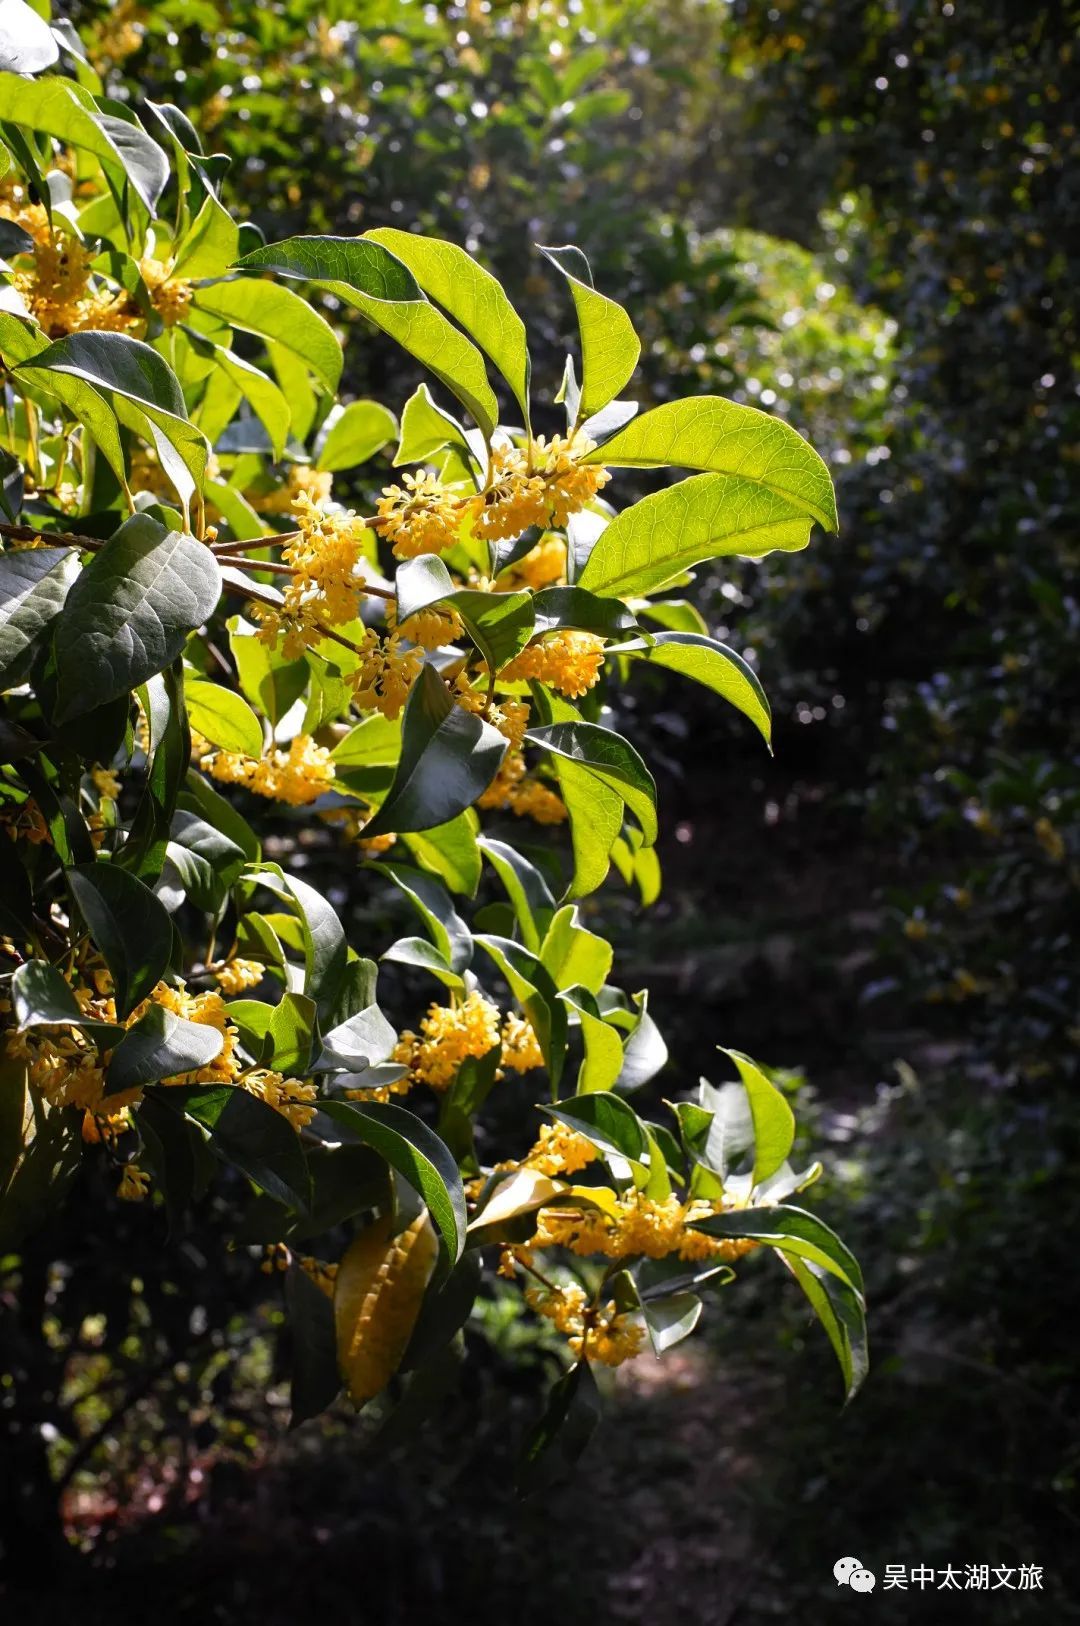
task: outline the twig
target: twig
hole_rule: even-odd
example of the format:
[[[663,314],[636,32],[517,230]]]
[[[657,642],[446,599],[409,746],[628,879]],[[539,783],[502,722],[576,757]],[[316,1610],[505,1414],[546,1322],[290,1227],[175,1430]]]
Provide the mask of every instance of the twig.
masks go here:
[[[104,545],[103,539],[73,533],[59,532],[45,532],[30,526],[0,522],[0,535],[18,541],[35,541],[40,540],[54,543],[61,546],[69,546],[85,551],[101,549]]]

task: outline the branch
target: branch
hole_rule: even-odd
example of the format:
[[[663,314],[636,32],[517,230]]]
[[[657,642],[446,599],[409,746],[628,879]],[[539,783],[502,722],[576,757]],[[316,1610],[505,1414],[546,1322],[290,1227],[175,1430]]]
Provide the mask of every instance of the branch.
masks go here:
[[[62,546],[69,546],[84,551],[95,551],[104,547],[104,540],[75,533],[41,531],[30,526],[0,522],[0,535],[18,541],[43,541]]]

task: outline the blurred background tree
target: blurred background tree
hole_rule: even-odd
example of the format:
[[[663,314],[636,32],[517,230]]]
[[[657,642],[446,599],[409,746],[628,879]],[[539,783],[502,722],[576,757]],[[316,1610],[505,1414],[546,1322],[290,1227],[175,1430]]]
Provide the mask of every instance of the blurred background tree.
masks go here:
[[[822,449],[839,477],[842,536],[803,557],[700,574],[693,598],[763,670],[777,711],[775,760],[751,759],[753,795],[732,803],[733,770],[753,748],[725,715],[665,692],[646,750],[672,781],[661,900],[645,911],[609,888],[600,905],[630,965],[648,965],[685,1070],[661,1082],[670,1095],[713,1066],[716,1034],[789,1065],[815,1140],[833,1143],[831,1208],[869,1268],[877,1367],[863,1397],[838,1423],[824,1362],[795,1306],[781,1344],[745,1304],[703,1350],[623,1385],[632,1431],[551,1506],[507,1505],[505,1435],[546,1353],[495,1333],[483,1377],[490,1428],[460,1457],[466,1410],[450,1395],[419,1446],[365,1454],[363,1432],[346,1420],[281,1441],[282,1398],[259,1332],[281,1312],[255,1257],[193,1256],[205,1313],[178,1325],[145,1228],[135,1227],[106,1288],[85,1288],[101,1197],[87,1198],[82,1243],[45,1237],[37,1276],[55,1414],[22,1423],[45,1441],[41,1494],[76,1545],[81,1618],[169,1572],[175,1618],[291,1620],[314,1601],[387,1622],[465,1611],[473,1617],[765,1622],[834,1596],[833,1559],[855,1551],[879,1574],[878,1617],[908,1620],[908,1597],[880,1588],[885,1563],[1040,1565],[1056,1619],[1080,1618],[1066,1591],[1078,1473],[1075,1233],[1078,1211],[1076,882],[1080,877],[1076,561],[1079,496],[1076,258],[1080,234],[1078,5],[1031,0],[901,5],[898,0],[626,0],[446,5],[172,0],[152,6],[76,4],[67,11],[112,95],[179,102],[231,160],[230,197],[267,236],[400,224],[453,237],[489,261],[512,293],[537,295],[531,241],[577,241],[604,287],[642,319],[641,399],[712,389],[791,417]],[[402,402],[416,382],[369,336],[349,347],[352,390]],[[1001,1588],[994,1619],[1032,1620],[1037,1602]],[[569,344],[570,315],[553,288],[546,347]],[[17,1373],[27,1303],[2,1310]],[[697,901],[722,872],[725,910],[703,919]],[[636,1488],[642,1452],[666,1493]]]

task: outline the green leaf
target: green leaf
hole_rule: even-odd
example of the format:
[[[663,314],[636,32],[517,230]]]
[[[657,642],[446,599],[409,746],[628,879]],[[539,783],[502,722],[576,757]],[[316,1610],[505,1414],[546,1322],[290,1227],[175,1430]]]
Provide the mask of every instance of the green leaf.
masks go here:
[[[624,1047],[622,1070],[617,1081],[618,1087],[625,1091],[638,1089],[651,1080],[666,1064],[668,1057],[667,1047],[647,1008],[647,993],[643,992],[632,996],[636,1011],[627,1012],[623,1019],[628,1031]],[[608,1010],[610,1020],[619,1022],[619,1012]]]
[[[0,682],[60,612],[78,568],[78,556],[69,548],[46,547],[13,551],[0,555]]]
[[[240,231],[237,224],[212,192],[208,192],[189,230],[180,243],[172,272],[173,277],[191,281],[223,276],[237,256]]]
[[[172,956],[173,926],[167,911],[152,891],[132,874],[108,862],[72,866],[66,872],[69,888],[94,941],[104,957],[112,976],[117,1017],[123,1020],[140,1001],[148,995],[165,974]]]
[[[643,650],[640,657],[649,664],[664,667],[691,678],[720,695],[753,722],[767,743],[771,743],[771,710],[764,689],[750,666],[732,650],[711,638],[688,632],[660,632],[652,646]]]
[[[482,354],[426,297],[410,270],[378,243],[360,238],[332,237],[296,237],[255,250],[237,263],[242,269],[264,269],[319,284],[361,312],[424,365],[459,398],[488,437],[499,417],[498,402],[489,385]]]
[[[142,1143],[140,1159],[146,1166],[164,1199],[168,1216],[170,1237],[179,1234],[185,1213],[198,1191],[208,1186],[213,1170],[212,1154],[200,1127],[151,1093],[145,1093],[138,1105],[137,1127]]]
[[[301,695],[308,683],[310,671],[305,661],[287,659],[276,649],[263,644],[256,636],[235,631],[235,623],[230,622],[230,650],[236,662],[240,688],[251,704],[275,726]]]
[[[335,1016],[336,1004],[346,980],[348,962],[348,946],[343,927],[335,911],[322,895],[307,883],[293,876],[285,876],[274,866],[252,866],[247,875],[285,899],[294,907],[300,922],[305,960],[304,992],[315,1001],[321,1020],[331,1026]]]
[[[162,356],[147,344],[123,334],[103,332],[80,332],[58,339],[23,364],[22,373],[34,375],[39,371],[71,376],[110,393],[117,417],[153,443],[168,474],[184,502],[193,490],[202,488],[210,446],[200,431],[188,422],[186,405],[178,380]],[[177,468],[167,452],[171,447],[190,480],[179,479]]]
[[[594,415],[616,396],[634,372],[640,353],[640,344],[629,317],[617,303],[596,291],[587,257],[575,246],[547,247],[539,245],[541,253],[563,274],[569,284],[577,315],[581,341],[582,374],[581,395],[577,416],[579,422]]]
[[[295,1427],[327,1410],[342,1389],[338,1366],[335,1321],[332,1301],[301,1267],[293,1261],[286,1276],[285,1295],[288,1313],[292,1355],[290,1399],[290,1426]]]
[[[554,764],[560,792],[569,814],[574,863],[574,871],[566,897],[571,900],[586,896],[600,886],[608,874],[611,850],[622,830],[624,815],[623,796],[590,770],[569,757],[556,754]],[[574,706],[539,685],[533,685],[532,691],[537,713],[547,723],[580,723],[582,719]]]
[[[735,476],[791,502],[800,513],[809,515],[832,532],[838,525],[832,481],[825,463],[799,433],[781,420],[754,408],[737,404],[720,397],[706,396],[688,400],[669,402],[638,417],[586,458],[587,462],[616,466],[652,467],[670,465]],[[709,498],[701,506],[712,515],[721,505]],[[700,499],[683,511],[686,520],[699,505]],[[596,587],[599,583],[591,577],[581,584]]]
[[[650,846],[656,841],[657,832],[655,781],[636,750],[620,735],[599,725],[580,721],[566,721],[531,729],[525,735],[529,741],[572,763],[618,795],[639,822],[645,845]]]
[[[626,838],[620,836],[612,846],[611,858],[627,886],[637,885],[643,907],[649,907],[660,896],[662,876],[655,848],[641,847],[639,831],[629,830]]]
[[[426,831],[405,833],[402,839],[412,855],[424,868],[439,876],[453,891],[475,896],[482,869],[480,852],[477,843],[478,818],[471,807],[452,820]]]
[[[558,910],[546,934],[539,956],[550,972],[557,989],[563,990],[579,984],[595,996],[604,984],[610,972],[613,960],[613,948],[607,940],[581,926],[577,907],[569,903]]]
[[[398,425],[394,415],[376,400],[356,400],[343,407],[335,407],[325,420],[315,444],[316,467],[322,470],[337,471],[351,469],[366,462],[398,435]]]
[[[373,863],[370,867],[388,876],[416,908],[440,953],[455,973],[466,970],[472,959],[472,936],[466,923],[459,914],[445,886],[435,877],[396,862]]]
[[[861,1296],[864,1290],[862,1276],[856,1259],[835,1233],[812,1213],[787,1205],[777,1205],[724,1212],[694,1223],[694,1228],[719,1237],[743,1237],[760,1241],[801,1259],[835,1276]]]
[[[148,722],[148,767],[140,800],[127,837],[116,860],[149,883],[157,880],[165,862],[173,818],[190,760],[190,731],[186,714],[182,665],[178,662],[163,673],[150,678],[140,692]]]
[[[464,1059],[450,1087],[442,1097],[438,1121],[438,1132],[450,1149],[464,1173],[479,1174],[480,1168],[474,1146],[474,1120],[497,1081],[503,1048],[498,1043],[481,1057],[469,1056]]]
[[[194,292],[194,307],[218,317],[235,327],[277,344],[300,359],[332,393],[338,388],[343,364],[342,351],[332,328],[305,300],[291,290],[266,280],[244,278],[200,288]]]
[[[269,1044],[266,1055],[267,1064],[280,1073],[292,1076],[303,1075],[308,1071],[311,1062],[313,1037],[316,1029],[316,1008],[314,1000],[302,994],[286,992],[275,1009],[268,1025]]]
[[[795,1133],[795,1117],[787,1100],[750,1058],[735,1050],[725,1049],[724,1053],[735,1063],[746,1091],[753,1124],[754,1140],[754,1161],[752,1178],[755,1185],[769,1179],[786,1161],[793,1145]]]
[[[197,354],[208,356],[248,403],[266,430],[274,459],[281,459],[290,429],[291,417],[288,401],[279,387],[266,373],[227,349],[210,343],[193,334],[191,339]]]
[[[460,991],[465,987],[463,977],[452,969],[444,953],[432,943],[422,938],[411,936],[398,939],[381,957],[381,961],[408,966],[415,969],[427,971],[447,986]]]
[[[518,1490],[523,1497],[546,1491],[569,1477],[596,1430],[602,1415],[601,1399],[588,1363],[578,1362],[550,1390],[543,1415],[527,1439],[518,1473]]]
[[[16,968],[11,981],[11,997],[17,1030],[22,1031],[30,1027],[45,1025],[69,1025],[79,1027],[86,1025],[86,1020],[67,981],[56,967],[42,960],[30,960]]]
[[[530,416],[529,399],[530,364],[525,327],[499,282],[457,244],[391,228],[381,228],[364,233],[365,240],[378,242],[409,268],[426,294],[444,308],[476,342],[508,382],[528,428]]]
[[[372,1002],[352,1014],[325,1034],[322,1051],[315,1065],[318,1071],[332,1071],[344,1068],[352,1072],[360,1072],[388,1061],[397,1040],[397,1033],[376,1003]]]
[[[694,1331],[700,1318],[703,1306],[700,1298],[694,1293],[678,1293],[666,1298],[650,1299],[643,1302],[642,1311],[652,1347],[657,1356],[682,1341]]]
[[[0,66],[20,75],[33,75],[41,72],[55,63],[59,55],[59,47],[47,22],[23,0],[4,0],[0,7]]]
[[[578,1095],[547,1109],[556,1119],[589,1139],[603,1155],[622,1158],[640,1166],[648,1150],[645,1130],[632,1108],[620,1097],[612,1093],[596,1091]]]
[[[52,77],[31,81],[5,71],[0,74],[0,119],[56,138],[62,142],[88,150],[100,159],[108,171],[126,173],[151,216],[168,178],[168,165],[164,154],[139,125],[99,111],[88,93],[66,78]]]
[[[578,586],[544,588],[533,596],[536,633],[542,633],[562,626],[593,632],[605,638],[613,638],[636,628],[635,617],[618,598],[603,598]]]
[[[254,712],[241,696],[217,682],[189,678],[186,687],[186,703],[192,727],[212,744],[224,750],[256,758],[261,757],[263,746],[262,729]]]
[[[555,908],[555,901],[541,873],[513,847],[492,838],[480,837],[478,845],[500,878],[513,907],[524,945],[531,953],[539,955],[542,937],[548,930]]]
[[[34,799],[44,819],[57,854],[64,865],[78,862],[93,863],[94,849],[88,828],[80,812],[69,798],[58,794],[54,784],[28,759],[19,762],[19,775]]]
[[[108,1096],[205,1068],[223,1049],[223,1034],[215,1027],[181,1018],[162,1006],[155,1004],[126,1032],[114,1051],[107,1071],[105,1095]]]
[[[858,1390],[868,1373],[869,1365],[866,1330],[865,1309],[861,1295],[850,1285],[833,1274],[785,1249],[777,1249],[781,1260],[799,1284],[823,1326],[840,1364],[845,1386],[845,1399],[850,1400]]]
[[[26,1119],[28,1068],[25,1060],[8,1055],[0,1056],[0,1201],[22,1155]]]
[[[247,822],[219,792],[203,776],[190,769],[185,780],[186,787],[179,799],[179,805],[186,810],[196,813],[236,844],[250,863],[258,863],[260,856],[260,844]]]
[[[447,603],[455,608],[491,671],[497,672],[520,652],[533,634],[534,626],[533,596],[529,591],[494,593],[456,587],[445,564],[435,555],[423,555],[399,564],[395,580],[399,625],[416,612],[439,603]]]
[[[807,546],[814,516],[792,498],[742,476],[704,473],[647,496],[617,515],[601,534],[581,572],[580,584],[598,592],[616,593],[625,598],[655,591],[682,575],[690,567],[710,558],[734,554],[757,557],[777,549],[798,550]]]
[[[584,1056],[578,1075],[576,1090],[579,1095],[601,1092],[609,1092],[619,1079],[623,1064],[623,1042],[617,1030],[601,1017],[592,1002],[581,995],[576,999],[565,991],[561,996],[566,1005],[578,1015],[584,1048]]]
[[[467,467],[471,464],[473,453],[462,425],[450,414],[433,401],[426,385],[422,382],[406,403],[402,415],[400,439],[394,459],[394,467],[427,461],[446,446],[450,444]]]
[[[232,486],[208,477],[204,487],[204,494],[208,504],[217,509],[229,529],[233,540],[245,541],[270,535],[271,529],[255,511],[242,493]],[[201,428],[206,426],[201,409],[198,415]]]
[[[357,768],[393,766],[398,761],[401,749],[401,725],[399,720],[389,720],[379,713],[372,713],[357,724],[338,742],[331,754],[338,774]]]
[[[81,1165],[82,1143],[73,1114],[54,1110],[45,1117],[17,1166],[0,1205],[0,1256],[11,1252],[58,1212],[63,1203]]]
[[[187,635],[211,614],[220,596],[220,572],[210,549],[193,538],[165,528],[146,515],[136,515],[121,527],[84,570],[70,590],[54,631],[58,679],[58,719],[76,717],[138,686],[170,664],[182,650]]]
[[[209,1130],[211,1148],[224,1160],[241,1171],[259,1187],[287,1207],[306,1212],[311,1197],[310,1178],[297,1133],[285,1117],[247,1091],[234,1085],[189,1088],[181,1086],[159,1087],[158,1099],[178,1106]]]
[[[98,391],[81,379],[60,373],[34,372],[22,373],[19,364],[42,353],[49,345],[44,336],[10,314],[0,311],[0,356],[12,371],[15,381],[32,392],[43,392],[59,401],[77,418],[100,448],[121,487],[125,488],[126,464],[116,415],[107,401]]]
[[[524,1010],[536,1034],[552,1084],[553,1093],[557,1089],[565,1061],[567,1028],[566,1010],[546,968],[538,958],[521,945],[501,936],[485,934],[474,939],[494,961],[506,980],[514,997]]]
[[[463,1255],[438,1287],[429,1287],[401,1365],[401,1371],[411,1371],[431,1361],[445,1359],[447,1346],[467,1320],[480,1290],[482,1275],[481,1263],[477,1253],[470,1252]]]
[[[508,746],[504,737],[481,718],[455,705],[448,688],[431,665],[425,665],[409,696],[404,713],[401,756],[391,787],[380,809],[365,828],[365,835],[430,829],[453,818],[473,804],[494,778]]]
[[[638,612],[641,617],[657,623],[668,631],[693,633],[708,637],[708,627],[699,609],[690,600],[666,600],[649,602],[641,607]]]
[[[410,1111],[392,1104],[327,1101],[320,1103],[321,1110],[340,1128],[351,1131],[356,1138],[373,1147],[422,1197],[441,1236],[451,1263],[456,1263],[464,1248],[467,1220],[464,1192],[456,1163],[441,1139]]]

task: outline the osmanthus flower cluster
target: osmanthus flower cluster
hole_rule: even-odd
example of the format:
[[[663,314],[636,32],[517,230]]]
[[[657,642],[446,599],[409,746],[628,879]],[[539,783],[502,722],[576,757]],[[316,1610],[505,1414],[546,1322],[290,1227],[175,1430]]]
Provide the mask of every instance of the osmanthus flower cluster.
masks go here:
[[[649,903],[659,891],[657,783],[606,705],[614,682],[697,682],[734,705],[768,739],[769,708],[757,676],[687,602],[694,565],[712,557],[805,547],[813,524],[836,525],[828,470],[786,424],[716,397],[640,410],[622,397],[640,350],[628,314],[594,288],[586,258],[570,247],[543,251],[579,318],[580,358],[567,362],[557,404],[533,399],[526,327],[497,281],[456,245],[394,230],[253,246],[219,198],[220,171],[179,112],[147,105],[122,122],[98,101],[86,63],[70,80],[45,29],[38,68],[0,76],[0,139],[11,141],[0,196],[0,352],[10,393],[0,456],[0,988],[6,1029],[0,1075],[0,1257],[10,1256],[91,1159],[159,1230],[221,1171],[239,1235],[256,1210],[269,1274],[288,1276],[297,1415],[328,1405],[343,1385],[358,1405],[386,1406],[389,1380],[403,1368],[405,1391],[460,1338],[482,1336],[485,1303],[510,1291],[540,1337],[564,1340],[566,1371],[538,1440],[595,1411],[592,1370],[676,1343],[746,1255],[778,1253],[824,1324],[852,1391],[865,1365],[859,1267],[827,1226],[789,1200],[813,1177],[791,1172],[792,1110],[763,1070],[733,1052],[736,1078],[654,1120],[631,1104],[668,1058],[645,992],[620,986],[597,909],[585,923],[579,905],[615,872]],[[338,400],[342,340],[324,308],[382,329],[436,380],[404,401]],[[350,943],[350,921],[330,902],[356,874],[371,896],[363,918],[403,920],[394,941]],[[618,510],[618,470],[670,467],[683,473]],[[361,1146],[368,1175],[346,1181]]]

